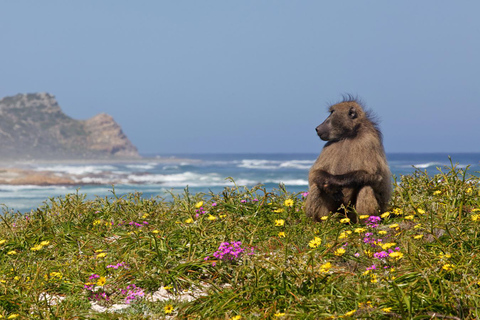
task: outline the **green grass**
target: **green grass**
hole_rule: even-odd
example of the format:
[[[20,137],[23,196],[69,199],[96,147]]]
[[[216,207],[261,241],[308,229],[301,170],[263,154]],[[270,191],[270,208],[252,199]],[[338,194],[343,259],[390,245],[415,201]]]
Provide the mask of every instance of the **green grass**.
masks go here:
[[[282,187],[272,191],[259,186],[250,189],[242,187],[227,188],[220,194],[190,194],[187,189],[182,196],[173,196],[173,200],[145,199],[139,194],[101,198],[87,201],[83,195],[73,194],[47,201],[44,206],[25,215],[6,210],[0,222],[0,314],[5,318],[54,319],[141,319],[145,318],[212,319],[391,319],[475,319],[480,317],[480,201],[479,178],[453,166],[432,177],[421,171],[398,179],[392,200],[392,208],[375,227],[364,221],[354,226],[335,213],[322,223],[314,223],[305,216],[303,195],[289,193]],[[232,259],[218,260],[214,255],[221,243],[241,241],[242,253]],[[116,312],[99,313],[91,310],[91,300],[104,307],[124,303],[129,290],[134,292],[129,308]],[[164,286],[173,300],[152,302],[144,298]],[[203,293],[191,301],[176,299],[189,290]],[[46,303],[45,294],[62,300],[57,303]]]

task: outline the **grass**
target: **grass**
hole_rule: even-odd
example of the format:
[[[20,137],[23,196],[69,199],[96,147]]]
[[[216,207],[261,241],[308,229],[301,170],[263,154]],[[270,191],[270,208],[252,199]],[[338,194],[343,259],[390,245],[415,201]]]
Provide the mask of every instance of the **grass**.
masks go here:
[[[304,216],[304,195],[288,193],[283,186],[271,192],[260,186],[252,188],[237,187],[227,188],[220,194],[190,194],[187,188],[182,196],[173,196],[173,200],[145,199],[139,194],[130,194],[124,197],[112,196],[88,201],[79,193],[49,200],[41,207],[26,215],[6,210],[0,222],[0,318],[13,319],[144,319],[338,319],[473,319],[480,318],[480,178],[452,165],[434,176],[418,171],[397,181],[389,213],[382,213],[382,219],[362,216],[361,223],[353,225],[338,214],[334,214],[321,223],[314,223]],[[92,310],[92,305],[108,308],[118,303],[129,307],[115,312],[101,312]],[[189,292],[195,296],[189,300],[181,298]]]

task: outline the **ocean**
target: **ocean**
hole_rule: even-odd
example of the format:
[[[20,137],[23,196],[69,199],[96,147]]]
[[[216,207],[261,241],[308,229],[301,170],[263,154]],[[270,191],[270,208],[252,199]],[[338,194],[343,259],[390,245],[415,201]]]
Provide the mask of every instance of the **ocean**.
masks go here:
[[[181,194],[188,185],[190,193],[220,193],[224,187],[234,185],[226,178],[231,177],[238,186],[253,186],[257,184],[263,184],[267,190],[278,189],[281,182],[290,193],[302,192],[308,189],[308,171],[319,154],[183,154],[179,155],[146,155],[142,160],[127,162],[97,163],[93,162],[83,163],[30,163],[27,168],[42,171],[49,171],[73,177],[78,181],[79,186],[36,186],[28,185],[22,186],[0,185],[0,202],[4,209],[27,212],[40,206],[50,198],[78,192],[86,195],[87,200],[97,197],[111,196],[113,187],[117,196],[137,191],[142,193],[144,198],[159,197],[171,199],[170,193]],[[393,153],[387,155],[392,174],[398,177],[412,173],[417,168],[432,175],[438,172],[437,167],[451,166],[447,153]],[[457,163],[459,168],[465,168],[470,164],[470,173],[480,175],[480,153],[451,153],[453,164]]]

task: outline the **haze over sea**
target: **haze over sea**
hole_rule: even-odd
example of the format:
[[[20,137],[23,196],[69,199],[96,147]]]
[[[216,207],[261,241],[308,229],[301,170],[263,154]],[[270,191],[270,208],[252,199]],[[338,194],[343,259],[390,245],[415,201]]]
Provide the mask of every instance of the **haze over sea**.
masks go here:
[[[308,171],[319,154],[209,154],[153,155],[145,155],[145,159],[128,162],[97,163],[93,162],[83,163],[32,163],[27,166],[36,170],[44,170],[56,172],[74,177],[79,182],[79,186],[22,186],[0,185],[0,203],[9,209],[27,212],[40,206],[50,198],[78,192],[86,195],[87,200],[97,197],[112,196],[113,184],[116,196],[120,196],[137,191],[142,193],[145,198],[158,197],[171,198],[170,191],[174,194],[183,193],[187,185],[191,193],[221,192],[225,186],[234,186],[226,177],[232,177],[238,186],[253,186],[260,183],[269,191],[277,189],[282,182],[290,193],[308,191]],[[465,168],[470,165],[469,173],[478,175],[480,171],[480,153],[391,153],[387,155],[392,174],[398,177],[414,172],[415,167],[432,175],[438,172],[437,167],[450,166],[449,154],[454,164],[458,162],[458,167]]]

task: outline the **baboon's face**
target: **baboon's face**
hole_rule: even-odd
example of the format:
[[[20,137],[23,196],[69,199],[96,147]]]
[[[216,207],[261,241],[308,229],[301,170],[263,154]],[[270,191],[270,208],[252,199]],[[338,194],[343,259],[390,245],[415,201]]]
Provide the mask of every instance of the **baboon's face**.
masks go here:
[[[355,102],[342,102],[334,105],[329,108],[330,115],[325,121],[316,128],[317,135],[324,141],[336,141],[355,136],[362,120],[366,117],[362,107]]]

